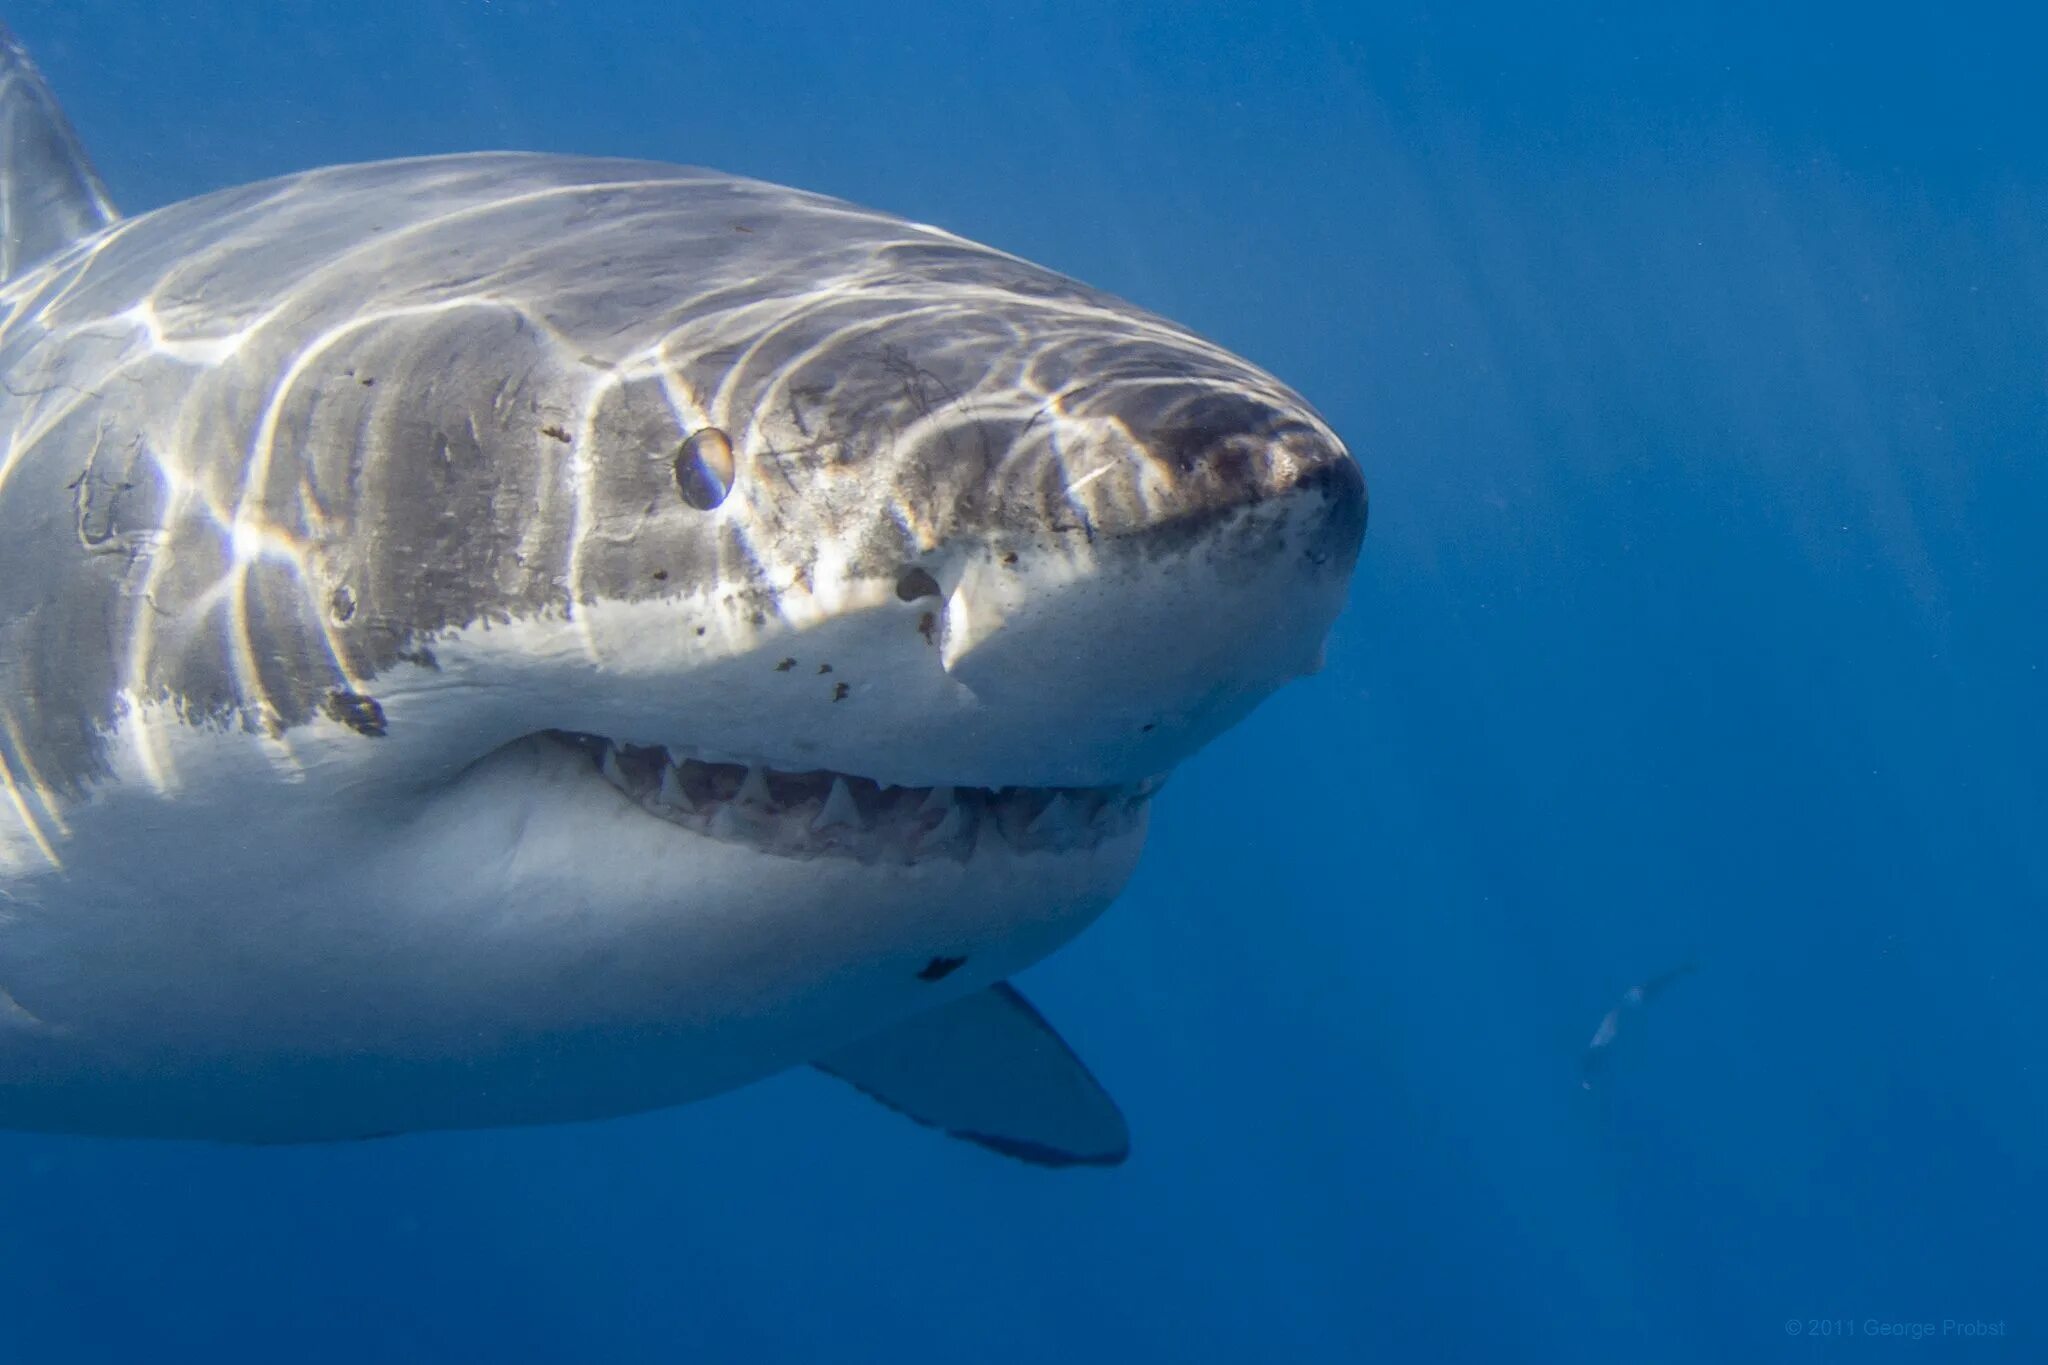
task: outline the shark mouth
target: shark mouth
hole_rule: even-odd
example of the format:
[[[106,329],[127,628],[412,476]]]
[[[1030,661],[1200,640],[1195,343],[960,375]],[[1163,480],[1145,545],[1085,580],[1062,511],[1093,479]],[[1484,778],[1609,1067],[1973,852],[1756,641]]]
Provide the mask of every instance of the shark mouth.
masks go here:
[[[552,731],[548,737],[586,753],[605,781],[652,816],[712,838],[791,858],[835,856],[905,865],[936,858],[964,862],[978,850],[1000,845],[1016,852],[1066,852],[1089,849],[1139,827],[1145,806],[1164,778],[1110,787],[888,787],[867,778],[825,770],[797,772],[696,759],[660,746],[628,744],[581,732]]]

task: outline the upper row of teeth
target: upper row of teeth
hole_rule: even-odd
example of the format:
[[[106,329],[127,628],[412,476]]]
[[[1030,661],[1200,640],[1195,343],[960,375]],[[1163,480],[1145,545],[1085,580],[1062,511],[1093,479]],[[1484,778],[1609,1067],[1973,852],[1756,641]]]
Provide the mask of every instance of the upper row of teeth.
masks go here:
[[[1088,844],[1127,826],[1157,785],[1154,781],[1117,788],[886,788],[865,780],[832,775],[822,801],[813,794],[826,774],[782,774],[758,765],[747,767],[730,795],[705,792],[720,767],[725,769],[721,785],[730,786],[735,765],[714,765],[650,749],[625,750],[607,741],[597,762],[604,776],[615,787],[658,814],[721,836],[807,846],[850,846],[859,837],[891,833],[905,855],[946,852],[965,857],[982,827],[990,826],[1019,848],[1064,849]],[[809,788],[794,801],[778,800],[770,777]],[[644,771],[658,753],[658,777]]]

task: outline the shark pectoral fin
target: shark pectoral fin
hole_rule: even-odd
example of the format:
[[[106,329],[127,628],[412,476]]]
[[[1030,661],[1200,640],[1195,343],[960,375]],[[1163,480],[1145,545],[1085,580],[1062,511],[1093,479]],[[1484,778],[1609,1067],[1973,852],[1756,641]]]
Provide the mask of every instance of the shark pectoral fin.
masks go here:
[[[115,221],[117,213],[72,128],[35,65],[10,31],[0,24],[0,282],[11,278]]]
[[[1003,983],[919,1015],[816,1062],[816,1066],[918,1122],[1022,1160],[1048,1166],[1119,1164],[1129,1153],[1128,1128],[1114,1102],[1055,1031],[1013,987]]]

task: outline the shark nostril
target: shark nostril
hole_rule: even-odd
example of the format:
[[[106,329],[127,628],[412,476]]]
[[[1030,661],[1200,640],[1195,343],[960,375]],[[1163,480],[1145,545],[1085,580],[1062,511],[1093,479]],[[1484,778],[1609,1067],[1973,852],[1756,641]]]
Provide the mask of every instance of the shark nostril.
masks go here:
[[[910,602],[929,597],[939,597],[942,592],[940,585],[930,573],[922,568],[913,567],[902,574],[897,581],[896,592],[900,600]]]

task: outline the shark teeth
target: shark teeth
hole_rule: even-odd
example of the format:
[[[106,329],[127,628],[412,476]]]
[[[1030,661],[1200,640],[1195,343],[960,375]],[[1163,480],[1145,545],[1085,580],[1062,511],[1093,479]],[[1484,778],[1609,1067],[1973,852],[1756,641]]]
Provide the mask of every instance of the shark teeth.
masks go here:
[[[966,802],[953,786],[930,788],[913,814],[914,830],[911,844],[919,856],[939,855],[963,858],[971,851],[976,820],[975,808],[979,803],[970,798]]]
[[[1044,808],[1026,827],[1027,836],[1037,842],[1056,848],[1073,848],[1086,837],[1089,827],[1079,805],[1063,792],[1055,792]]]
[[[654,746],[619,744],[591,735],[556,731],[553,737],[591,756],[604,780],[649,813],[709,837],[791,857],[849,856],[865,862],[911,863],[936,858],[962,862],[984,846],[1030,855],[1086,849],[1135,828],[1157,781],[1103,788],[883,787],[868,779],[829,771],[782,772],[760,764],[745,765],[694,759]]]
[[[750,766],[746,771],[735,800],[741,804],[767,810],[774,804],[768,784],[766,770],[757,766]]]
[[[948,807],[936,824],[923,834],[919,842],[921,848],[945,848],[972,841],[967,818],[956,804]]]
[[[680,770],[673,763],[663,763],[659,786],[654,798],[656,804],[667,809],[685,814],[696,814],[697,807],[682,786]]]
[[[844,778],[835,776],[826,799],[810,827],[812,831],[821,833],[836,829],[860,829],[863,824],[860,812]]]

